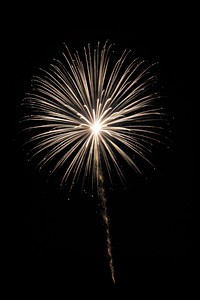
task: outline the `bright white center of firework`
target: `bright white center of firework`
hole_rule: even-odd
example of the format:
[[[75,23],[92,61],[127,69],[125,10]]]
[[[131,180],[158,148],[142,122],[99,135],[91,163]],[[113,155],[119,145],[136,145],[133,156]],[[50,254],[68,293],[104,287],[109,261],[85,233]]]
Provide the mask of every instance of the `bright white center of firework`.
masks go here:
[[[101,130],[101,125],[97,120],[91,127],[91,129],[93,133],[93,134],[98,135]]]

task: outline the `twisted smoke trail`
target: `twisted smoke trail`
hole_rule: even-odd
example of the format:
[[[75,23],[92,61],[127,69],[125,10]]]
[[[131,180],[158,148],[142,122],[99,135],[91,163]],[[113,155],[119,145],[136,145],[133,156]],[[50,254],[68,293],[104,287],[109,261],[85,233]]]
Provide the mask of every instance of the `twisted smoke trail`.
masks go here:
[[[104,187],[104,182],[102,173],[101,168],[99,168],[98,185],[98,196],[100,200],[101,215],[102,215],[104,225],[105,225],[106,240],[107,248],[107,252],[109,261],[109,265],[113,282],[115,285],[115,275],[113,261],[112,255],[111,240],[110,235],[109,220],[107,208],[107,200]]]

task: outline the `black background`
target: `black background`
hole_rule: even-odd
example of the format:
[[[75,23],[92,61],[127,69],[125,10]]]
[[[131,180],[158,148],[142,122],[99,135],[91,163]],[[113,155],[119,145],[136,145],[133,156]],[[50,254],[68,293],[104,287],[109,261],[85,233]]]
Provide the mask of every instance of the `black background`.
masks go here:
[[[50,294],[54,291],[61,291],[66,295],[69,288],[74,285],[78,290],[82,285],[86,291],[93,289],[97,292],[106,288],[115,290],[131,287],[145,292],[150,290],[154,293],[162,286],[161,293],[166,293],[173,287],[184,290],[188,287],[192,266],[193,249],[192,244],[192,179],[194,172],[194,155],[192,149],[192,101],[188,81],[190,63],[187,58],[189,45],[193,44],[184,20],[168,17],[164,19],[144,19],[122,27],[116,22],[115,26],[82,26],[76,27],[63,21],[57,23],[51,19],[38,27],[36,21],[26,19],[14,23],[7,36],[6,46],[8,81],[8,88],[4,100],[6,107],[5,115],[6,143],[6,191],[3,197],[6,207],[5,236],[6,264],[7,280],[14,290],[25,291],[28,286],[27,293],[33,293],[41,288],[44,293]],[[105,250],[105,238],[97,203],[89,190],[81,195],[79,187],[75,188],[72,194],[68,195],[59,185],[55,177],[46,184],[46,174],[35,171],[33,164],[27,162],[26,155],[20,147],[18,106],[29,86],[32,75],[41,67],[48,66],[53,57],[58,57],[64,41],[72,51],[79,50],[89,43],[108,40],[124,48],[130,48],[136,56],[152,61],[159,61],[158,72],[164,92],[167,96],[167,104],[172,117],[171,125],[173,145],[168,149],[159,149],[155,154],[156,170],[143,170],[145,176],[137,176],[131,171],[127,170],[127,189],[114,185],[113,189],[108,189],[108,206],[110,218],[114,265],[116,269],[116,287],[112,283]]]

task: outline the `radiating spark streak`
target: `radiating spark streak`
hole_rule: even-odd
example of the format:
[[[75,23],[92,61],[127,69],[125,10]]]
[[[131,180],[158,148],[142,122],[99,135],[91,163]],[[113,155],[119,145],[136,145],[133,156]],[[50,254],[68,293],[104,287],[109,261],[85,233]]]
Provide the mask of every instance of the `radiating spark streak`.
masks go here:
[[[132,51],[125,49],[116,61],[113,58],[112,45],[106,41],[102,47],[99,41],[93,52],[90,45],[84,47],[83,56],[76,52],[72,55],[66,44],[60,60],[54,59],[50,66],[49,70],[40,69],[41,75],[34,76],[32,80],[31,92],[27,94],[22,103],[27,112],[23,118],[24,131],[32,135],[25,144],[34,144],[31,150],[32,158],[41,158],[38,164],[40,168],[49,163],[53,165],[51,174],[60,169],[64,170],[61,183],[66,182],[72,174],[72,184],[83,173],[82,182],[91,175],[92,185],[96,184],[101,205],[102,215],[106,228],[107,249],[110,260],[110,265],[113,281],[115,281],[113,262],[112,258],[108,216],[106,204],[106,198],[103,183],[103,174],[102,165],[106,166],[105,170],[112,182],[112,166],[116,169],[118,175],[123,181],[123,174],[119,162],[119,156],[139,173],[140,169],[136,162],[136,158],[140,157],[152,165],[151,158],[151,147],[154,143],[161,142],[161,134],[163,127],[160,122],[165,121],[166,116],[162,109],[157,105],[157,101],[161,98],[157,92],[153,91],[157,80],[156,76],[150,74],[152,68],[155,64],[147,65],[146,62],[137,58],[128,64],[127,60]]]

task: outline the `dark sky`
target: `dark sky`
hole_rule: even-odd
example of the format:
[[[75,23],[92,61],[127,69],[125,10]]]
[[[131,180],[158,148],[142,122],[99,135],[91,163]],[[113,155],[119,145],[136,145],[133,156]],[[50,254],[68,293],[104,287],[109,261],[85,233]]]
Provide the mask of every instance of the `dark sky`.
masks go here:
[[[126,189],[114,184],[113,189],[108,189],[108,206],[110,217],[114,261],[118,286],[122,286],[152,282],[162,282],[161,278],[175,280],[190,270],[190,258],[192,254],[192,179],[193,175],[192,128],[192,101],[188,87],[187,70],[189,64],[186,58],[187,35],[180,24],[170,26],[161,22],[156,26],[150,25],[138,27],[133,26],[123,27],[72,27],[56,26],[45,24],[39,28],[29,24],[13,27],[10,33],[8,46],[9,60],[9,88],[7,92],[6,108],[9,112],[7,161],[6,168],[6,177],[7,190],[5,198],[7,210],[5,227],[6,231],[6,256],[13,283],[20,281],[31,286],[45,286],[45,281],[54,285],[56,281],[62,290],[74,283],[78,285],[84,282],[86,288],[94,285],[98,288],[112,285],[105,250],[105,238],[96,200],[91,194],[89,190],[81,195],[79,187],[70,195],[70,201],[64,189],[60,190],[56,179],[46,183],[46,174],[37,172],[32,164],[27,162],[26,155],[20,148],[21,141],[18,137],[18,105],[28,88],[32,76],[40,66],[47,66],[53,57],[57,56],[64,42],[73,50],[79,50],[90,42],[104,41],[108,39],[123,48],[130,48],[136,55],[148,60],[159,62],[158,71],[162,86],[168,100],[168,107],[173,118],[171,125],[173,144],[170,149],[157,149],[156,156],[157,167],[156,171],[148,169],[146,174],[140,178],[127,170],[128,182]],[[20,269],[21,275],[17,274]]]

